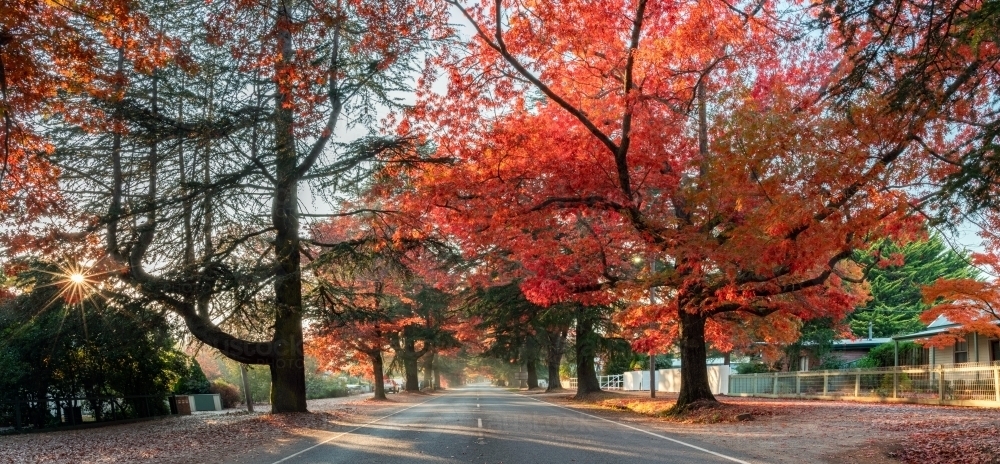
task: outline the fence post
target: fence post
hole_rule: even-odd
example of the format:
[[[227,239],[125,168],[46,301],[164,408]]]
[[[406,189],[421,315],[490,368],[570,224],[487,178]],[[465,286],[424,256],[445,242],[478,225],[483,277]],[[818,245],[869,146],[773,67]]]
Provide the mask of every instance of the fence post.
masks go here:
[[[779,387],[778,386],[778,374],[779,373],[775,372],[773,378],[773,384],[772,388],[773,392],[772,391],[773,395],[777,396],[778,394]]]
[[[753,376],[752,395],[753,396],[755,397],[758,392],[759,374],[754,372]]]
[[[826,371],[824,374],[823,395],[826,396],[828,395],[829,387],[829,375]]]
[[[893,398],[897,398],[898,389],[899,371],[899,367],[898,365],[893,368]]]
[[[799,372],[796,372],[795,375],[796,395],[801,395],[801,377]]]
[[[945,402],[945,387],[943,371],[943,365],[939,364],[937,368],[938,378],[939,402]]]
[[[855,387],[854,396],[859,398],[860,394],[861,374],[861,369],[859,368],[856,370],[858,371],[856,375]]]
[[[16,398],[15,407],[15,430],[21,430],[21,398],[19,394]]]
[[[995,400],[1000,403],[1000,366],[994,366],[993,371],[994,382],[995,396]]]

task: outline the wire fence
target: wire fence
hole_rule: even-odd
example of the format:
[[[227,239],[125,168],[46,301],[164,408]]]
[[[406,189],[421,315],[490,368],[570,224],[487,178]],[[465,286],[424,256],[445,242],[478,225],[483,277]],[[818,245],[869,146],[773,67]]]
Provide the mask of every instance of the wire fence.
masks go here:
[[[907,366],[866,369],[850,369],[796,372],[782,372],[751,374],[734,374],[729,377],[729,394],[741,396],[782,397],[804,397],[826,399],[890,400],[921,403],[994,406],[1000,406],[1000,362],[988,363],[969,363],[946,366]]]
[[[0,433],[25,430],[116,421],[170,415],[172,408],[167,394],[152,395],[75,397],[46,397],[42,399],[12,399],[0,400]]]

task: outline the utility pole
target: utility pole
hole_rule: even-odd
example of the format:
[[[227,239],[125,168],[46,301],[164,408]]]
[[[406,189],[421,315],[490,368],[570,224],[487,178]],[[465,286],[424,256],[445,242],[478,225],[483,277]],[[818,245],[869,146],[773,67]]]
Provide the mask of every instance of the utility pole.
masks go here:
[[[245,400],[248,412],[254,412],[253,403],[247,371],[245,364],[240,364],[240,368],[244,392]]]
[[[655,368],[655,354],[651,351],[649,354],[649,359],[650,387],[650,397],[655,399],[656,395],[656,391]]]
[[[655,353],[651,348],[649,355],[650,390],[650,398],[656,398],[656,380],[655,357]],[[651,285],[649,289],[649,294],[650,304],[655,304],[655,291],[653,286]],[[655,274],[655,258],[650,257],[650,267],[651,279]]]

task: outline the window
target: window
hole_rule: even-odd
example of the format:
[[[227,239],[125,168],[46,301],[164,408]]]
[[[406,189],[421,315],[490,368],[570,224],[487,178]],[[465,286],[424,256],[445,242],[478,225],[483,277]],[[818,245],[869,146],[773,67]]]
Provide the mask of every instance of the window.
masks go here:
[[[968,363],[968,340],[962,339],[957,341],[954,347],[954,364],[964,363]]]
[[[995,362],[1000,361],[1000,340],[990,340],[990,361]]]

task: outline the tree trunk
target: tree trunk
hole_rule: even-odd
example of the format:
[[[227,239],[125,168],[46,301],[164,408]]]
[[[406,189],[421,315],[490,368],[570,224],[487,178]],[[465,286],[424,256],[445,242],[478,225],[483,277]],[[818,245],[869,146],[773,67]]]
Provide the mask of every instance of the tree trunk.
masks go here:
[[[586,307],[580,306],[577,312],[576,354],[577,362],[577,397],[581,397],[589,393],[602,392],[596,372],[594,361],[597,345],[597,335],[594,331],[594,317],[587,312]]]
[[[679,309],[681,369],[681,384],[678,399],[673,409],[676,412],[680,412],[696,401],[706,401],[717,402],[711,390],[708,378],[707,361],[707,352],[705,338],[705,331],[706,317],[700,314],[691,314],[684,310],[683,306]]]
[[[425,355],[424,364],[423,362],[424,384],[425,388],[434,389],[433,379],[434,359],[434,352],[432,351]]]
[[[552,391],[562,389],[559,370],[562,357],[564,353],[565,349],[568,332],[568,328],[565,327],[555,331],[548,331],[547,335],[548,343],[546,357],[548,376],[548,383],[546,391]]]
[[[441,385],[441,380],[440,369],[436,366],[433,371],[433,379],[435,390],[439,390],[444,388]]]
[[[538,389],[537,360],[534,358],[530,358],[526,361],[527,379],[527,386],[529,390]]]
[[[387,399],[384,386],[384,364],[381,351],[369,352],[368,354],[373,366],[374,378],[374,399],[386,400]]]
[[[276,231],[274,245],[276,266],[275,275],[275,321],[273,341],[275,359],[270,364],[272,383],[271,399],[273,412],[306,412],[306,406],[302,322],[301,268],[300,264],[299,223],[297,192],[299,179],[296,148],[293,130],[293,109],[292,89],[279,84],[275,101],[275,155],[276,181],[272,210],[272,222]],[[280,58],[275,72],[280,73],[293,64],[292,34],[289,28],[291,23],[290,13],[284,4],[280,4],[276,26],[277,48]]]
[[[538,388],[537,363],[539,352],[539,346],[534,336],[529,336],[525,343],[525,366],[527,373],[527,388],[530,390]]]
[[[403,362],[405,379],[405,390],[409,392],[419,392],[418,361],[419,357],[416,352],[415,347],[415,342],[411,337],[407,337],[403,344],[403,348],[401,356]]]

